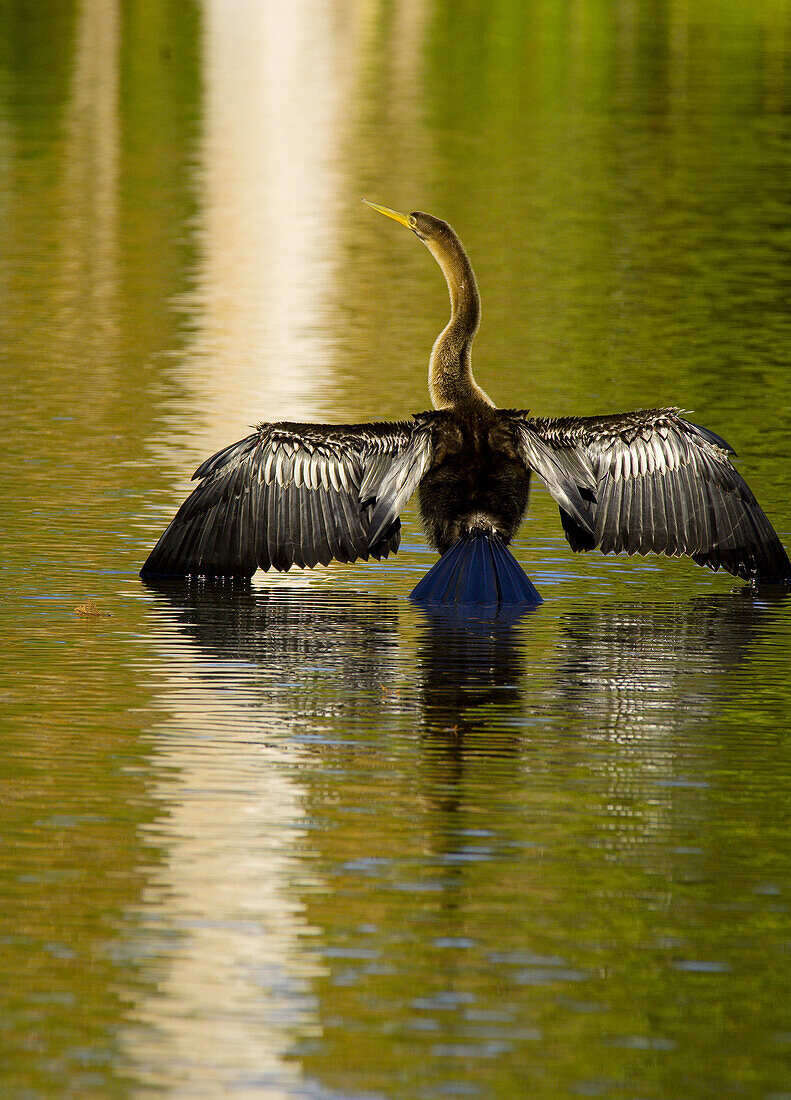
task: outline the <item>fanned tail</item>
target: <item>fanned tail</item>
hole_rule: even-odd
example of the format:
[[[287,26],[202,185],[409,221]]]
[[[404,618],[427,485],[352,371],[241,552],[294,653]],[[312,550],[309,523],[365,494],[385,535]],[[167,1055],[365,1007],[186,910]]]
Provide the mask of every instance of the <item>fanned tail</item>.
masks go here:
[[[497,536],[478,531],[471,536],[459,539],[439,560],[414,589],[410,596],[414,601],[427,604],[484,605],[537,605],[543,600],[512,554]]]

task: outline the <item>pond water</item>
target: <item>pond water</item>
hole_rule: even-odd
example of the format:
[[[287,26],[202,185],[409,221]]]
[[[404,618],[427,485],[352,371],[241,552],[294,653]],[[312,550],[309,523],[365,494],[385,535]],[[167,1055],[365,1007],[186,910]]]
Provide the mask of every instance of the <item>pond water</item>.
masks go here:
[[[546,601],[520,618],[438,619],[412,606],[407,594],[433,561],[410,505],[400,554],[388,562],[255,577],[251,585],[143,584],[136,574],[203,458],[263,419],[362,420],[404,417],[427,406],[426,355],[448,311],[436,265],[405,231],[365,209],[359,197],[450,219],[472,254],[485,304],[475,374],[497,403],[555,415],[679,404],[738,448],[740,466],[787,545],[791,544],[788,268],[791,20],[782,2],[461,3],[444,0],[145,3],[75,0],[33,5],[0,0],[1,375],[3,396],[0,717],[0,1092],[3,1096],[377,1098],[602,1096],[638,1100],[791,1096],[791,603],[679,561],[574,557],[563,539],[554,504],[539,490],[514,550]]]

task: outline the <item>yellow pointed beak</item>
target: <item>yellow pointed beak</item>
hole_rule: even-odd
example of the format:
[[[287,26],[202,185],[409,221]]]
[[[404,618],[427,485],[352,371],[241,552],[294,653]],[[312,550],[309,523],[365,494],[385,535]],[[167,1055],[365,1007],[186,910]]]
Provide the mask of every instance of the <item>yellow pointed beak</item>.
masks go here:
[[[362,199],[365,203],[375,210],[396,221],[408,228],[412,228],[409,221],[409,215],[404,213],[399,212],[378,204],[371,202],[366,199]]]

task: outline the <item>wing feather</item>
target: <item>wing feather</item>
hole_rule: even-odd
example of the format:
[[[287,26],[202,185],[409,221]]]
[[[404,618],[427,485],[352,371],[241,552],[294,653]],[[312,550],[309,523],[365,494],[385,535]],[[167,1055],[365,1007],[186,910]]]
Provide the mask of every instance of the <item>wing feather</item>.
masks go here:
[[[375,489],[375,502],[371,513],[367,535],[370,546],[375,546],[384,538],[386,539],[398,516],[430,465],[433,449],[431,418],[423,418],[419,415],[415,419],[415,427],[407,444],[399,456],[384,470],[376,469],[377,486],[370,477],[365,479],[361,488],[363,504],[368,503]]]
[[[778,537],[750,489],[730,460],[731,448],[720,436],[681,417],[679,409],[656,409],[602,417],[528,420],[529,427],[565,462],[570,453],[590,465],[597,485],[591,497],[583,492],[584,520],[561,503],[561,517],[567,538],[575,551],[599,548],[605,553],[689,555],[697,562],[715,570],[722,568],[747,580],[769,583],[791,583],[791,563]]]
[[[623,480],[611,478],[602,487],[603,496],[602,507],[596,512],[596,525],[594,531],[596,544],[601,546],[604,553],[619,552],[622,548],[620,541],[621,515],[622,502]]]
[[[523,462],[541,478],[550,494],[564,512],[568,513],[585,531],[592,532],[592,521],[587,503],[583,498],[582,492],[590,493],[597,486],[590,463],[571,448],[561,451],[548,445],[535,428],[536,422],[519,413],[513,413],[513,421],[517,436],[519,453]]]
[[[218,451],[199,466],[194,476],[198,483],[149,555],[141,574],[251,576],[256,568],[286,570],[293,566],[311,566],[336,559],[347,562],[396,552],[399,542],[399,514],[431,459],[431,433],[416,422],[331,425],[285,423],[261,424],[253,434]],[[371,514],[387,518],[381,531],[372,528]]]

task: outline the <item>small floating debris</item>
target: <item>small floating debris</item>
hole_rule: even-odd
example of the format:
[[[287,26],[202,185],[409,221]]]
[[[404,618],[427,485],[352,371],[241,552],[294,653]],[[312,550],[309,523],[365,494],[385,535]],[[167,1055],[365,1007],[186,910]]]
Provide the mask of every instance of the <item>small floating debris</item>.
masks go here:
[[[75,612],[82,617],[92,619],[111,617],[111,613],[100,608],[93,601],[87,601],[75,608]]]

